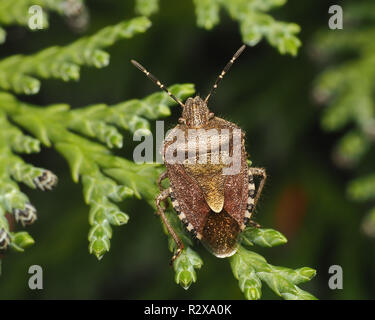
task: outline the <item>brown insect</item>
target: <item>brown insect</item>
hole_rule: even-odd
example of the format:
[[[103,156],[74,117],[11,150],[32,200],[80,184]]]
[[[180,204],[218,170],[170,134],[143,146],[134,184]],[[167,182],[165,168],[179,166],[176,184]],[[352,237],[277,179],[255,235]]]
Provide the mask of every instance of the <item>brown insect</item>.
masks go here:
[[[265,169],[248,167],[243,131],[239,140],[240,156],[240,170],[236,174],[224,175],[222,170],[229,166],[221,160],[217,163],[210,161],[203,163],[196,162],[192,165],[185,160],[179,163],[171,163],[166,160],[167,149],[177,140],[172,137],[178,131],[188,134],[189,129],[202,129],[206,130],[215,129],[221,132],[225,129],[230,132],[229,145],[229,152],[232,156],[236,145],[233,137],[235,130],[241,129],[233,123],[217,117],[208,109],[207,104],[209,99],[226,73],[245,48],[244,44],[227,64],[217,79],[212,89],[204,100],[197,96],[193,98],[188,98],[185,104],[173,95],[163,84],[136,61],[130,60],[134,65],[144,73],[182,107],[182,117],[178,119],[179,123],[164,140],[163,157],[167,170],[158,178],[158,184],[161,192],[156,200],[158,212],[177,246],[172,262],[178,257],[184,247],[183,243],[167,220],[165,214],[165,208],[160,204],[164,202],[167,206],[167,199],[170,198],[173,206],[186,228],[194,237],[198,239],[217,257],[227,257],[232,255],[237,251],[239,235],[248,224],[259,227],[251,218],[265,183],[266,177]],[[192,150],[187,140],[177,148],[185,154],[191,151],[195,154],[199,145]],[[170,187],[165,190],[160,183],[167,177],[170,182]],[[260,180],[257,192],[255,189],[254,176],[260,176]],[[206,153],[211,156],[214,151],[211,144]]]

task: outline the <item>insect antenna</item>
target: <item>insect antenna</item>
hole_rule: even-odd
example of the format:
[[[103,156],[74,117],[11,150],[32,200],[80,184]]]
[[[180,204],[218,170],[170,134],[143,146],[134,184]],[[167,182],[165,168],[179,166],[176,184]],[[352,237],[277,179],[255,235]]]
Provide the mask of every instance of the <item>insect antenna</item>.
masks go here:
[[[186,106],[175,96],[153,75],[144,68],[141,64],[134,60],[131,60],[131,63],[137,68],[141,71],[146,74],[146,76],[158,86],[159,86],[159,88],[163,90],[174,100],[182,107]]]
[[[242,45],[237,51],[232,58],[227,64],[221,73],[216,80],[215,84],[214,85],[209,93],[205,99],[205,103],[207,103],[210,97],[214,92],[217,89],[218,85],[230,68],[233,64],[235,60],[239,57],[246,47],[246,45]]]

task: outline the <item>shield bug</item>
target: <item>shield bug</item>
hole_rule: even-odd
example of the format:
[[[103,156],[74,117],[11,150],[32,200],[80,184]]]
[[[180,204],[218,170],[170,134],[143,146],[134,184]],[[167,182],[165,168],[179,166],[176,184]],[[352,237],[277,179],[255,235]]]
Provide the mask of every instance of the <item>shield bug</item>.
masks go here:
[[[237,251],[239,235],[247,225],[260,226],[251,219],[266,180],[266,172],[264,168],[256,168],[248,167],[245,145],[244,134],[236,124],[217,117],[209,110],[207,105],[209,99],[217,88],[219,83],[245,48],[244,44],[234,55],[217,78],[211,90],[204,100],[198,96],[189,99],[184,103],[176,97],[154,76],[136,61],[131,60],[132,64],[144,73],[182,107],[182,115],[177,126],[170,132],[164,141],[162,153],[167,170],[158,178],[158,184],[161,192],[156,199],[157,212],[161,217],[177,246],[172,262],[178,257],[184,247],[182,242],[166,218],[163,201],[166,205],[169,197],[178,216],[189,232],[217,257],[229,257]],[[229,159],[230,157],[239,163],[239,169],[230,173],[224,171],[229,168],[228,161],[224,161],[225,155]],[[203,143],[200,139],[205,132],[215,132],[209,135],[211,141]],[[167,189],[163,189],[161,182],[168,177],[171,186]],[[261,178],[256,192],[254,176]],[[198,130],[198,134],[190,135],[193,130]],[[195,138],[196,142],[198,137],[198,143],[191,143]],[[224,144],[229,152],[224,151]],[[183,154],[180,158],[175,154]],[[178,135],[183,136],[179,141]],[[218,158],[212,156],[219,154]],[[235,149],[240,152],[235,154]]]

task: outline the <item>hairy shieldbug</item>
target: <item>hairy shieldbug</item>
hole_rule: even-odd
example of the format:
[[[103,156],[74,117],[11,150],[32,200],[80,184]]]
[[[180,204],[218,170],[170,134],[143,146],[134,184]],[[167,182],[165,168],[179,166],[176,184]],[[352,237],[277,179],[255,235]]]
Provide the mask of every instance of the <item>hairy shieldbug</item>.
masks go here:
[[[158,212],[177,246],[172,262],[178,257],[184,247],[182,242],[166,218],[162,202],[166,203],[169,197],[180,219],[191,234],[202,242],[206,248],[218,257],[229,257],[237,251],[239,235],[248,224],[255,226],[260,226],[251,220],[255,207],[260,196],[266,179],[266,172],[264,168],[256,168],[248,167],[243,132],[237,145],[234,140],[234,130],[241,130],[237,125],[215,116],[207,107],[208,101],[229,69],[247,46],[243,45],[227,64],[215,82],[210,92],[204,100],[197,96],[193,98],[188,98],[185,104],[173,95],[160,81],[135,60],[130,61],[182,107],[182,116],[179,120],[179,124],[173,129],[164,141],[163,157],[167,170],[158,178],[158,184],[161,192],[156,199],[156,204]],[[166,161],[167,148],[177,141],[169,138],[178,130],[188,136],[188,131],[193,129],[201,129],[206,130],[215,129],[222,132],[226,129],[230,132],[229,145],[229,153],[233,156],[233,151],[236,146],[241,150],[239,159],[240,169],[234,174],[224,175],[222,170],[228,165],[221,160],[217,163],[210,161],[204,163],[196,162],[192,164],[187,161],[178,162]],[[189,139],[185,139],[177,148],[177,152],[181,149],[184,156],[192,152],[195,156],[201,145],[189,145]],[[165,190],[160,183],[167,177],[170,182],[170,187]],[[256,190],[253,176],[260,176],[260,180],[257,192]],[[213,156],[212,142],[204,154]]]

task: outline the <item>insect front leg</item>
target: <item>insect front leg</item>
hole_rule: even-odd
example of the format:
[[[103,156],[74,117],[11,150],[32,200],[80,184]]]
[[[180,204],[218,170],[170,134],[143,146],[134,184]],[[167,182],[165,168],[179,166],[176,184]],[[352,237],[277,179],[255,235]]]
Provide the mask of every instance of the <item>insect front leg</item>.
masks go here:
[[[166,179],[167,177],[168,179],[168,175],[166,170],[165,172],[161,173],[158,179],[157,183],[161,192],[162,190],[163,192],[164,188],[161,183],[162,183],[162,181]]]
[[[166,170],[165,172],[161,173],[159,177],[157,182],[159,189],[161,192],[165,189],[162,185],[162,181],[168,178],[168,174]],[[165,206],[165,209],[167,209],[169,205],[169,203],[167,199],[163,201]]]
[[[245,225],[248,224],[258,228],[260,227],[260,225],[251,219],[257,203],[261,194],[263,188],[266,181],[267,176],[266,172],[264,168],[251,168],[250,166],[248,173],[248,194],[247,209],[245,215],[245,222],[244,220]],[[260,176],[261,178],[257,192],[255,192],[255,189],[254,176]]]
[[[170,264],[172,265],[173,263],[178,257],[181,253],[184,247],[184,245],[168,221],[165,215],[165,210],[166,209],[161,206],[161,202],[167,201],[167,200],[170,196],[170,190],[169,188],[164,190],[157,196],[156,201],[157,210],[157,214],[160,215],[169,233],[172,237],[176,244],[177,248],[177,249],[171,260]]]

